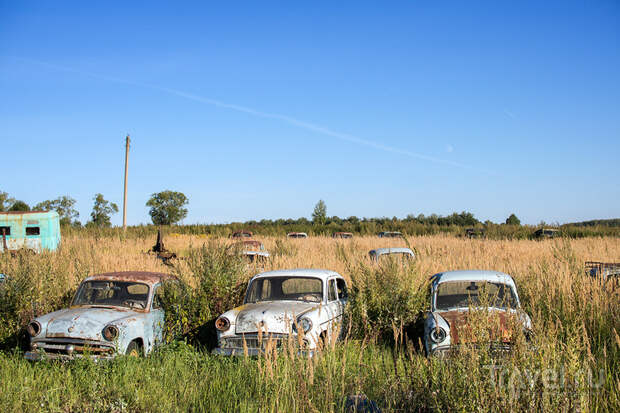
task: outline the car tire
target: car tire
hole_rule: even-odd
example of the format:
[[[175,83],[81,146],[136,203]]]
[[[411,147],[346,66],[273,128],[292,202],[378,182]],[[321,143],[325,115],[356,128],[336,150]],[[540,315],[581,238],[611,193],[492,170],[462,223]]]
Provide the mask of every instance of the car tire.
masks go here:
[[[139,357],[143,355],[143,350],[142,345],[137,341],[135,340],[131,342],[127,348],[126,353],[126,355],[133,357]]]

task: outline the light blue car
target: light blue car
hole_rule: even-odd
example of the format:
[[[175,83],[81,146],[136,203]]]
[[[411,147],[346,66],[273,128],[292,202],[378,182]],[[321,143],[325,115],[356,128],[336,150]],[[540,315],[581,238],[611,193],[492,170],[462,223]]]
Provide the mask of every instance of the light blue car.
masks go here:
[[[25,357],[30,360],[49,359],[69,359],[86,356],[98,359],[108,359],[120,354],[136,356],[149,354],[163,339],[164,311],[162,307],[160,289],[163,281],[176,279],[172,276],[160,273],[142,272],[118,272],[94,275],[84,280],[79,287],[71,307],[35,318],[27,327],[30,338],[30,351],[26,352]]]

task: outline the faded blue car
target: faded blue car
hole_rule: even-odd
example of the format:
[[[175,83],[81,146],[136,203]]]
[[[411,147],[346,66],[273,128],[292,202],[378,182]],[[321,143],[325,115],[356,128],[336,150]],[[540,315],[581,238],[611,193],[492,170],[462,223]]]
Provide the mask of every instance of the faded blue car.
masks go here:
[[[70,308],[57,311],[36,318],[27,326],[31,350],[25,353],[25,357],[30,360],[47,359],[68,359],[87,356],[94,358],[112,358],[120,354],[136,356],[149,354],[156,345],[162,342],[163,334],[164,313],[161,303],[161,288],[163,281],[176,279],[166,274],[147,272],[118,272],[94,275],[84,280],[80,285]]]
[[[18,250],[23,248],[29,250],[39,253],[43,250],[53,251],[57,249],[61,240],[60,224],[58,212],[53,211],[30,211],[26,212],[0,212],[0,252],[7,250],[12,251]]]

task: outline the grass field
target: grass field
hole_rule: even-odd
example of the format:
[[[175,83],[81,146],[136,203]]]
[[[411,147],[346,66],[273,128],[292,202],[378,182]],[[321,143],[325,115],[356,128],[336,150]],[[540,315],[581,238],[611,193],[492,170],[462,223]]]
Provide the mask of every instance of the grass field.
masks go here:
[[[189,258],[170,268],[145,253],[154,243],[154,237],[104,237],[77,231],[64,238],[59,252],[0,258],[0,271],[11,277],[0,293],[0,411],[265,411],[342,412],[347,394],[366,394],[385,411],[620,411],[620,288],[591,279],[584,274],[583,261],[620,261],[619,238],[593,238],[538,241],[522,240],[473,240],[439,235],[410,238],[406,241],[363,237],[345,240],[317,237],[301,240],[266,237],[260,238],[273,256],[264,269],[310,267],[332,269],[342,274],[353,288],[347,321],[349,338],[311,359],[285,354],[249,360],[212,357],[197,331],[223,308],[239,301],[239,291],[258,268],[248,268],[219,254],[230,240],[170,234],[165,237],[166,247]],[[80,280],[93,273],[126,270],[173,272],[202,294],[203,311],[192,313],[183,329],[185,336],[144,359],[119,358],[113,362],[29,363],[22,359],[22,329],[32,316],[65,307]],[[518,346],[512,355],[498,363],[483,353],[468,350],[451,361],[429,360],[406,341],[407,329],[427,306],[428,277],[437,272],[458,269],[495,269],[514,276],[523,306],[532,318],[535,335],[531,346]],[[406,242],[418,255],[413,265],[392,262],[378,266],[367,261],[368,249],[386,246],[405,246]]]

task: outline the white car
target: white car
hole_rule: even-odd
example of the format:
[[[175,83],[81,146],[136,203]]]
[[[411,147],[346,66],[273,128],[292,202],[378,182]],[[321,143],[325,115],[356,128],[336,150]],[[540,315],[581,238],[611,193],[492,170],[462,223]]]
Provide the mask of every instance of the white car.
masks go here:
[[[250,280],[243,305],[226,312],[216,319],[218,346],[213,352],[220,355],[258,355],[270,346],[277,348],[291,344],[311,353],[323,342],[340,337],[342,316],[348,299],[348,291],[345,279],[336,272],[318,269],[291,269],[266,272],[256,275]]]
[[[483,326],[491,332],[490,337],[493,341],[491,349],[498,352],[508,351],[512,348],[514,331],[512,329],[513,324],[509,322],[509,317],[515,317],[515,321],[522,326],[527,335],[531,330],[531,318],[522,310],[514,281],[510,275],[495,271],[465,270],[467,271],[453,271],[436,274],[432,277],[431,294],[431,311],[427,314],[424,325],[424,344],[426,354],[443,356],[465,343],[476,344],[476,337],[471,336],[472,318],[469,313],[472,309],[487,312],[498,316],[500,325]]]

